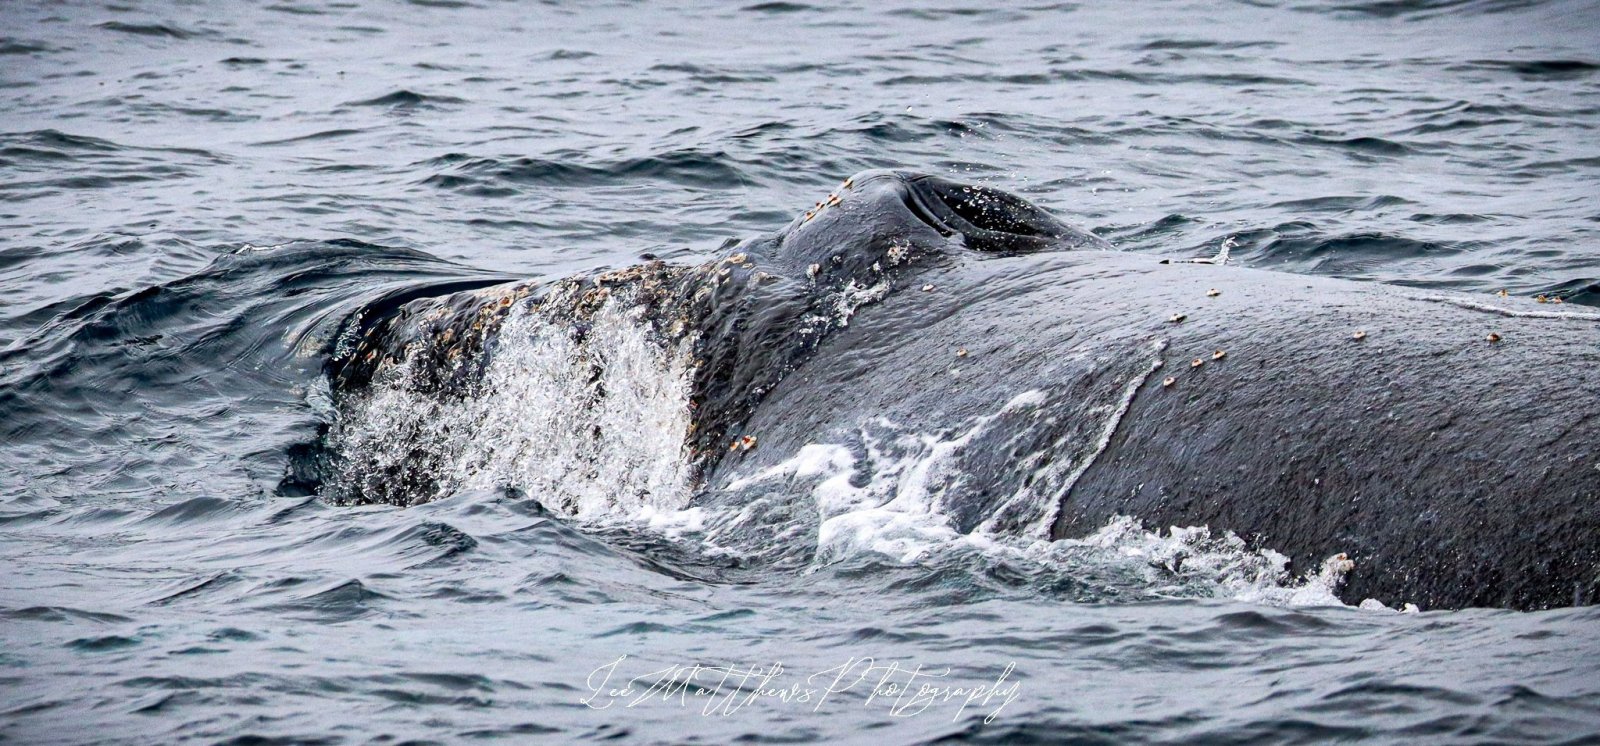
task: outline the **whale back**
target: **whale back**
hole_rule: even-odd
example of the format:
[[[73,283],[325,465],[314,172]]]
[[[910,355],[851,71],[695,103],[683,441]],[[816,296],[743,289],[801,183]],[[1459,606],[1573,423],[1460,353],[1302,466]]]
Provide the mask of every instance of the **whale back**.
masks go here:
[[[591,409],[663,388],[652,377],[681,377],[679,400],[652,404],[683,429],[660,435],[673,443],[656,458],[680,463],[689,483],[712,471],[725,456],[751,446],[741,427],[774,388],[802,364],[831,333],[848,326],[856,311],[906,286],[916,274],[974,252],[1034,251],[1096,245],[1100,240],[1064,225],[1027,201],[990,188],[961,185],[941,178],[893,171],[859,173],[782,230],[739,243],[718,259],[695,265],[670,265],[659,261],[547,283],[514,282],[437,295],[418,292],[377,300],[348,324],[342,349],[328,363],[328,374],[336,412],[318,459],[324,493],[339,501],[408,504],[437,499],[517,450],[514,443],[483,444],[484,439],[571,439],[584,453],[557,458],[587,460],[608,438],[649,418],[639,414],[608,422],[574,414],[563,432],[502,426],[495,432],[477,423],[496,419],[494,396],[527,383],[503,369],[533,348],[574,359],[549,375],[551,393],[523,396],[584,402]],[[638,365],[622,365],[608,335],[635,335],[659,355],[636,354]],[[692,485],[675,490],[680,503]]]
[[[776,390],[746,426],[764,447],[726,458],[707,486],[714,501],[742,505],[783,484],[761,475],[805,473],[796,455],[826,449],[838,455],[815,489],[835,489],[837,475],[882,507],[914,505],[957,535],[1041,540],[1083,539],[1128,516],[1154,527],[1205,526],[1288,556],[1294,574],[1316,574],[1337,554],[1353,562],[1340,595],[1353,603],[1374,597],[1393,606],[1542,608],[1600,601],[1600,397],[1600,315],[1511,299],[1490,301],[1458,295],[1214,265],[1166,264],[1151,256],[1092,251],[963,259],[920,275],[931,291],[891,295],[825,342],[790,384]]]

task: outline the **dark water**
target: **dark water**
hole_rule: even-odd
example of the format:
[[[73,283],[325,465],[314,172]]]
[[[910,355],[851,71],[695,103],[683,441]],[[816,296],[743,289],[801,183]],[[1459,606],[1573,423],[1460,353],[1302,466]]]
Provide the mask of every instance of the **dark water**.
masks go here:
[[[551,516],[534,495],[475,488],[418,508],[342,507],[278,492],[286,466],[328,417],[320,367],[337,324],[368,300],[397,287],[619,267],[644,252],[689,260],[784,223],[855,170],[893,166],[942,173],[1019,192],[1129,251],[1186,257],[1230,249],[1237,263],[1289,271],[1600,305],[1600,3],[1518,1],[1084,5],[916,4],[544,5],[417,0],[410,3],[0,4],[0,627],[0,739],[20,743],[515,741],[757,742],[1426,740],[1567,743],[1600,738],[1600,611],[1399,613],[1334,605],[1324,579],[1278,577],[1271,555],[1216,537],[1114,524],[1088,542],[1043,547],[953,534],[935,516],[868,505],[829,506],[875,527],[803,564],[758,561],[712,538],[717,516],[666,505]]]

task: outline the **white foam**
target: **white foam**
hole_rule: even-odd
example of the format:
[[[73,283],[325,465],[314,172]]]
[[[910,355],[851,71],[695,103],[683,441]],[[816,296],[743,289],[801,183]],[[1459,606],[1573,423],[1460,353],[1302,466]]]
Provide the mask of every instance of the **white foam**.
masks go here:
[[[1354,565],[1342,555],[1329,556],[1316,571],[1298,578],[1288,571],[1289,558],[1269,548],[1253,547],[1232,532],[1214,532],[1204,525],[1151,530],[1132,517],[1116,516],[1096,533],[1078,540],[1051,541],[1031,531],[1003,536],[983,527],[963,534],[941,509],[946,496],[959,496],[965,476],[954,470],[949,458],[985,431],[1001,414],[1045,405],[1043,392],[1029,391],[1013,397],[993,414],[978,417],[952,435],[904,433],[882,418],[860,432],[861,455],[842,444],[809,444],[780,464],[729,484],[730,491],[765,490],[772,498],[804,490],[818,514],[814,568],[866,555],[905,565],[933,562],[943,553],[975,551],[999,560],[1073,572],[1109,564],[1141,573],[1153,593],[1177,596],[1206,595],[1274,606],[1343,606],[1335,591]],[[718,534],[727,535],[741,520],[727,515]],[[1361,608],[1388,609],[1374,600]]]
[[[239,254],[276,251],[290,245],[290,243],[284,243],[259,246],[246,242],[233,251],[234,254]]]
[[[1097,420],[1095,428],[1074,430],[1096,441],[1076,446],[1082,457],[1060,460],[1059,474],[1036,475],[1037,491],[1021,491],[1000,505],[1027,520],[998,526],[990,514],[973,531],[960,531],[943,506],[963,504],[968,481],[959,457],[1004,418],[1043,414],[1052,401],[1044,390],[1018,391],[995,409],[949,430],[919,434],[882,418],[866,421],[850,443],[812,443],[775,466],[729,482],[723,490],[742,494],[739,506],[688,506],[690,466],[684,450],[689,425],[690,359],[687,348],[664,349],[620,303],[604,306],[582,338],[527,311],[514,311],[500,331],[499,344],[477,390],[456,402],[413,391],[409,357],[345,410],[331,437],[366,473],[344,475],[356,479],[413,467],[419,449],[439,465],[437,497],[464,489],[516,486],[559,514],[594,524],[625,524],[713,554],[765,552],[814,539],[813,569],[868,555],[901,564],[928,563],[954,552],[978,552],[991,558],[1074,574],[1107,563],[1140,571],[1155,594],[1211,595],[1273,605],[1337,605],[1336,587],[1351,565],[1337,556],[1304,579],[1290,576],[1287,557],[1201,525],[1149,531],[1132,518],[1116,517],[1094,534],[1079,540],[1050,542],[1046,532],[1062,499],[1108,443],[1143,383],[1161,366],[1162,343],[1152,346],[1152,362],[1123,382],[1115,398],[1077,413]],[[772,521],[777,516],[812,510],[817,520]],[[1029,456],[1018,459],[1017,469],[1029,468]]]
[[[1600,322],[1600,314],[1559,311],[1544,311],[1510,308],[1463,298],[1444,296],[1421,296],[1419,300],[1453,305],[1471,310],[1476,310],[1513,318],[1528,318]]]
[[[651,530],[662,536],[672,539],[681,539],[699,534],[705,531],[707,514],[704,509],[698,508],[671,509],[658,507],[654,505],[643,505],[635,509],[628,519],[634,522],[641,523]]]
[[[435,464],[436,494],[408,496],[414,503],[435,499],[463,489],[517,487],[560,515],[581,518],[632,512],[642,507],[681,508],[690,496],[690,468],[684,452],[689,423],[690,368],[687,346],[665,350],[628,311],[628,303],[612,301],[595,314],[587,334],[576,338],[566,323],[551,324],[534,311],[513,309],[499,332],[497,347],[478,385],[457,400],[415,390],[414,359],[409,356],[375,382],[369,391],[346,404],[329,437],[347,469],[335,482],[396,477],[421,464]]]
[[[1253,547],[1231,531],[1213,532],[1208,526],[1172,526],[1164,530],[1146,528],[1138,519],[1128,516],[1115,516],[1096,532],[1081,539],[1033,543],[1030,553],[1045,558],[1058,557],[1076,548],[1092,548],[1122,558],[1144,573],[1145,580],[1156,591],[1188,596],[1199,590],[1215,597],[1280,607],[1347,606],[1337,597],[1337,589],[1355,565],[1342,553],[1325,558],[1316,571],[1297,578],[1287,568],[1290,559],[1269,547]],[[1393,611],[1381,603],[1369,598],[1356,608]],[[1404,604],[1406,613],[1418,611],[1414,604]]]

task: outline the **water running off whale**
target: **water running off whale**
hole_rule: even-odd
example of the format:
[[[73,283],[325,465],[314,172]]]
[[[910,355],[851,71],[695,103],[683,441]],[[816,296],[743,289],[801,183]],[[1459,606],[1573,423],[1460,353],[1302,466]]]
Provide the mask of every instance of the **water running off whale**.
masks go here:
[[[329,446],[340,455],[342,467],[330,488],[339,495],[391,494],[407,502],[424,502],[467,489],[509,486],[523,490],[560,514],[579,517],[638,506],[681,507],[690,496],[689,468],[681,456],[689,424],[687,350],[659,346],[635,318],[640,309],[625,310],[617,303],[604,305],[581,338],[523,305],[510,311],[501,328],[502,342],[467,392],[441,400],[427,395],[419,357],[405,357],[383,383],[348,401],[328,437]],[[428,478],[409,477],[410,492],[382,492],[381,479],[422,473]]]
[[[1593,321],[1502,316],[1485,337],[1483,312],[1410,297],[1393,288],[1211,266],[1171,265],[1119,254],[1013,195],[928,176],[881,171],[860,174],[778,233],[742,242],[720,260],[690,267],[652,263],[549,284],[517,283],[417,300],[355,319],[328,371],[338,412],[325,439],[322,492],[338,501],[416,504],[474,486],[516,487],[572,518],[641,511],[661,525],[679,522],[714,542],[756,522],[773,527],[743,551],[775,561],[821,562],[841,547],[867,548],[905,561],[940,543],[976,542],[1053,551],[1134,535],[1125,516],[1161,524],[1207,526],[1257,560],[1257,576],[1281,583],[1288,566],[1326,591],[1348,570],[1344,598],[1524,608],[1590,602],[1600,581],[1592,443],[1600,423],[1535,406],[1556,385],[1592,391],[1600,362]],[[1211,541],[1209,533],[1173,530],[1163,541]]]

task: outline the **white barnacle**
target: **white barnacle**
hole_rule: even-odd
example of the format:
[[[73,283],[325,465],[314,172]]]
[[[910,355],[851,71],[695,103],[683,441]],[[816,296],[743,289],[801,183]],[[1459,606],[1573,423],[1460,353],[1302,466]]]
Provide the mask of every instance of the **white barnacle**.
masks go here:
[[[887,258],[890,260],[891,266],[899,264],[905,261],[911,248],[907,245],[899,243],[895,243],[890,246],[886,253]]]

